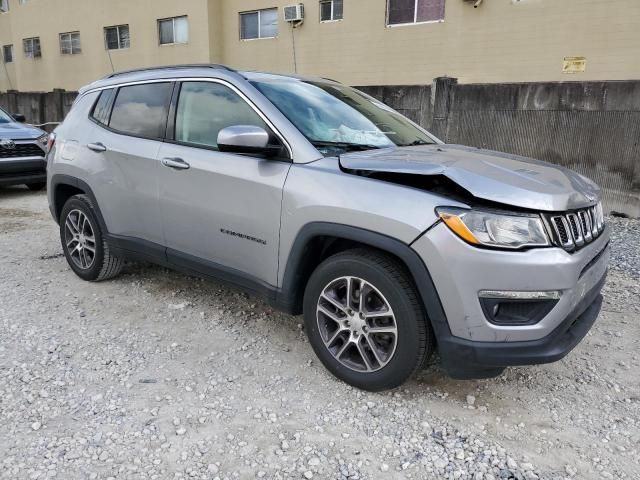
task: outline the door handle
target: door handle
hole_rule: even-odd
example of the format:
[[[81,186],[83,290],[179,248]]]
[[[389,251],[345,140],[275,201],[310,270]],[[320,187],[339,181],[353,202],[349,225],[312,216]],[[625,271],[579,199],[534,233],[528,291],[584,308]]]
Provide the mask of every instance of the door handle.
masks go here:
[[[102,143],[98,142],[94,143],[89,143],[87,146],[89,149],[95,152],[104,152],[108,149]]]
[[[182,159],[180,158],[163,158],[162,160],[162,164],[167,167],[180,170],[189,169],[190,165]]]

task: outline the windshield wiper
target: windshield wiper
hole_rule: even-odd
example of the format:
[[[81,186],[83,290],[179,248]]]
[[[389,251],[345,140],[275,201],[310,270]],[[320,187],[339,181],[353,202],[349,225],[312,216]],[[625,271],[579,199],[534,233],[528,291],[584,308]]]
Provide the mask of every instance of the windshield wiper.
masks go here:
[[[401,147],[413,146],[426,145],[434,145],[435,143],[436,142],[431,142],[420,140],[416,140],[412,142],[411,143],[399,145]]]
[[[362,151],[382,148],[381,146],[369,144],[364,144],[344,142],[317,141],[311,141],[312,144],[317,147],[333,147],[350,151]]]

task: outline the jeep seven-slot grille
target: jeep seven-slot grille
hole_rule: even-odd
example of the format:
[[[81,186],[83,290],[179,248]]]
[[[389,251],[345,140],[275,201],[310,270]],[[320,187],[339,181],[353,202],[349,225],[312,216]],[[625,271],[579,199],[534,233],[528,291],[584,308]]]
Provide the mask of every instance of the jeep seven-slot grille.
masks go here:
[[[595,206],[559,215],[551,214],[547,216],[548,221],[552,228],[554,240],[554,243],[568,251],[579,249],[595,240],[603,232],[605,225],[602,204],[600,202]]]
[[[42,148],[37,145],[33,143],[15,143],[13,148],[7,148],[1,145],[0,146],[0,158],[11,158],[34,157],[44,157],[45,154]]]

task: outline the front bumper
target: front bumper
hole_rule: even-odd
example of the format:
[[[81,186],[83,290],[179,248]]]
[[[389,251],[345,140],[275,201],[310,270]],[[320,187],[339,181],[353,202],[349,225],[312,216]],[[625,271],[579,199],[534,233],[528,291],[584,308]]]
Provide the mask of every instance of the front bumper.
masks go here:
[[[567,355],[586,335],[598,317],[602,303],[601,290],[606,278],[606,272],[600,280],[561,324],[547,336],[538,340],[511,342],[477,342],[461,339],[450,335],[438,339],[438,345],[444,368],[451,377],[459,379],[481,378],[492,377],[500,374],[506,366],[529,365],[555,362]]]
[[[0,186],[4,186],[35,183],[46,182],[46,161],[41,158],[31,158],[27,159],[11,159],[11,162],[0,158]]]
[[[446,317],[445,325],[434,325],[443,365],[450,375],[457,378],[478,378],[498,375],[506,366],[546,363],[558,360],[571,351],[587,333],[597,318],[602,300],[600,294],[606,275],[610,252],[608,226],[599,238],[579,251],[570,253],[558,248],[535,249],[519,252],[482,249],[468,245],[456,236],[444,224],[438,224],[411,245],[422,258],[429,271]],[[560,299],[550,312],[539,321],[529,325],[497,325],[486,319],[477,294],[482,290],[521,291],[561,291]]]

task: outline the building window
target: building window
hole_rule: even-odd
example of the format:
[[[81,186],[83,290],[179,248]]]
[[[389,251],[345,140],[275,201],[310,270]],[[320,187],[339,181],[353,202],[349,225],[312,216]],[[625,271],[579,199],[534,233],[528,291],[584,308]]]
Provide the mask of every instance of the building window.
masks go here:
[[[320,22],[343,20],[343,0],[320,0]]]
[[[387,25],[394,25],[411,24],[440,21],[444,20],[445,8],[445,0],[388,0],[387,17]]]
[[[162,45],[187,43],[189,39],[189,28],[187,16],[180,16],[171,18],[158,20],[160,45]]]
[[[256,11],[240,13],[240,38],[244,40],[252,39],[271,38],[277,37],[278,33],[278,12],[277,8],[271,8]]]
[[[105,44],[107,50],[112,50],[129,48],[130,44],[129,25],[121,25],[117,26],[105,27]]]
[[[0,13],[5,13],[9,11],[9,0],[0,0]]]
[[[3,57],[4,63],[12,63],[13,61],[13,45],[4,45],[3,48]]]
[[[60,47],[61,53],[65,55],[70,55],[77,54],[81,53],[80,36],[80,32],[70,32],[68,33],[62,33],[59,35]]]
[[[37,58],[41,57],[41,53],[40,38],[38,37],[29,38],[23,39],[23,47],[24,53],[26,58]]]

